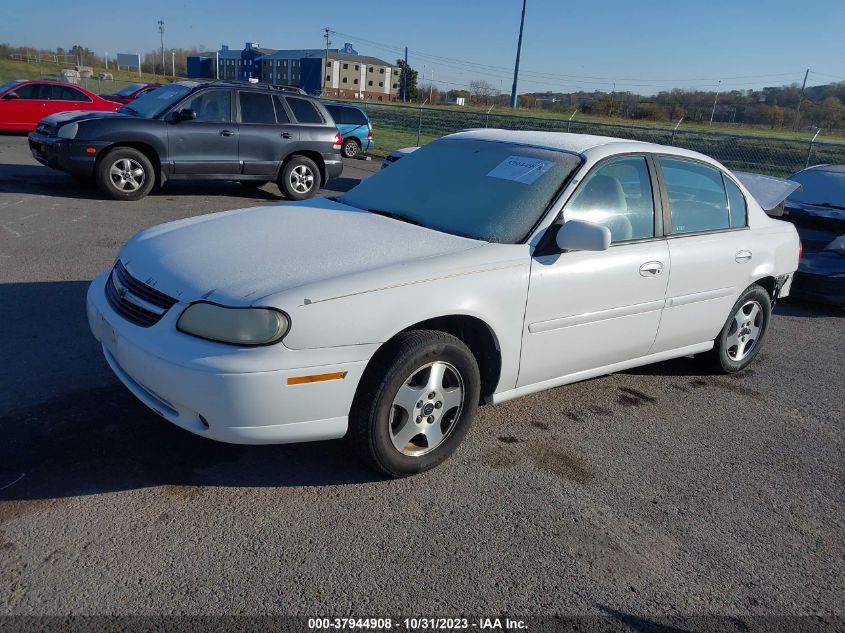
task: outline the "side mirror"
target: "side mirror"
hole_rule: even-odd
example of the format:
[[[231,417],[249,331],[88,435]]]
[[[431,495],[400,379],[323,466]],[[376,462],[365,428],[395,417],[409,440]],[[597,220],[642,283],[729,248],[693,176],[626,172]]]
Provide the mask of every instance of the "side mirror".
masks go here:
[[[609,248],[611,240],[611,232],[607,227],[593,223],[580,220],[571,220],[561,225],[557,232],[555,240],[558,247],[562,250],[603,251]]]
[[[11,100],[20,99],[19,95],[15,92],[13,91],[5,94],[2,98],[4,100]]]
[[[195,120],[197,117],[196,112],[191,109],[185,108],[178,111],[177,115],[178,121],[186,121]]]

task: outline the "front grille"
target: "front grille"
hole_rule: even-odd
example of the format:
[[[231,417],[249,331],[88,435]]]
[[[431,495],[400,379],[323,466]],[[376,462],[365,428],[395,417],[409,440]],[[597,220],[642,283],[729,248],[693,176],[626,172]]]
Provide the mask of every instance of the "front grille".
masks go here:
[[[139,281],[130,275],[119,260],[115,265],[105,287],[106,297],[113,309],[126,319],[142,327],[149,327],[157,323],[176,302],[176,300]]]

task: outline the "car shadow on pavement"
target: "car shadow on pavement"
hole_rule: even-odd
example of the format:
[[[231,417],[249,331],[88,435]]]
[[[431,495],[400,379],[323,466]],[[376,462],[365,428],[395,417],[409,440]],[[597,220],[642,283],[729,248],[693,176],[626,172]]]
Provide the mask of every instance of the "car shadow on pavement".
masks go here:
[[[78,199],[106,199],[92,183],[80,183],[68,175],[41,165],[11,164],[0,164],[0,190],[7,193]],[[161,188],[154,191],[151,196],[229,196],[276,202],[285,200],[274,183],[260,188],[245,187],[234,181],[203,180],[205,181],[171,181]],[[321,193],[344,193],[359,183],[361,179],[341,177],[328,182]]]
[[[156,415],[133,397],[113,376],[101,356],[99,346],[88,330],[85,302],[88,281],[0,284],[0,354],[17,361],[0,365],[0,480],[0,501],[48,499],[165,485],[190,486],[298,486],[356,483],[378,480],[378,476],[363,467],[347,452],[343,442],[266,446],[241,446],[217,443],[186,432]],[[44,394],[59,394],[48,399]]]
[[[775,315],[779,315],[796,317],[823,318],[840,318],[845,317],[845,308],[841,308],[833,305],[807,301],[790,297],[777,303],[774,311]]]

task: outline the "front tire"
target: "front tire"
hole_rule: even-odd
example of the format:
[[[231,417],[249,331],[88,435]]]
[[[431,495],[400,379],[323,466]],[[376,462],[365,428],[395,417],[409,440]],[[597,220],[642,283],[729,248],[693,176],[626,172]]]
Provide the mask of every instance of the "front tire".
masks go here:
[[[455,450],[468,432],[476,413],[480,395],[480,375],[475,357],[463,342],[451,335],[439,331],[422,330],[401,333],[375,357],[365,373],[350,412],[348,439],[360,457],[371,467],[389,476],[399,478],[432,469],[447,459]]]
[[[320,171],[312,160],[304,156],[294,156],[285,164],[279,177],[278,186],[283,195],[290,200],[303,200],[313,197],[321,187]]]
[[[118,147],[109,151],[98,161],[95,172],[95,178],[98,188],[108,197],[115,200],[133,201],[145,197],[153,188],[155,184],[155,172],[151,161],[141,152],[135,149],[127,147]]]
[[[719,335],[715,340],[713,349],[703,357],[716,372],[728,374],[735,373],[747,367],[755,358],[759,352],[766,335],[771,318],[771,300],[767,290],[756,284],[748,288],[739,298],[732,308],[729,316]]]
[[[348,138],[344,140],[342,147],[342,152],[344,157],[352,159],[357,157],[361,150],[361,148],[358,142],[355,138]]]

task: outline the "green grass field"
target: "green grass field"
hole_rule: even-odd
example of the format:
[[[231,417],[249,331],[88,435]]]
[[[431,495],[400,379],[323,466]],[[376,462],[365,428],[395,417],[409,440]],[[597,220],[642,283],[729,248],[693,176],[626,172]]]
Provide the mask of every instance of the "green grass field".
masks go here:
[[[123,70],[118,71],[113,68],[107,70],[103,67],[94,67],[93,71],[94,77],[101,72],[110,72],[114,77],[114,81],[101,82],[93,78],[80,80],[81,86],[96,93],[103,92],[111,92],[132,83],[158,83],[174,81],[173,77],[163,77],[143,72],[140,76],[137,72]],[[0,58],[0,84],[15,79],[55,79],[62,69],[69,66],[44,63],[38,64],[9,59]]]

